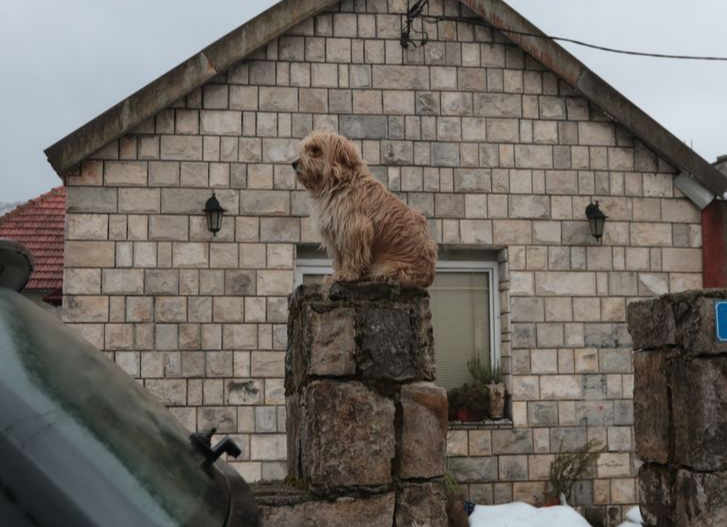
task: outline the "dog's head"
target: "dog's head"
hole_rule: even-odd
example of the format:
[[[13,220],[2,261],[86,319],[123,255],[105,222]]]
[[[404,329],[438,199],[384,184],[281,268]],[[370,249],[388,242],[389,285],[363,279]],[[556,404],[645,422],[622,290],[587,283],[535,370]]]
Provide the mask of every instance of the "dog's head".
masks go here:
[[[337,186],[349,180],[355,176],[356,170],[363,162],[360,156],[351,142],[344,137],[334,133],[324,132],[315,132],[302,141],[300,149],[300,157],[292,163],[299,181],[310,191],[315,194],[320,194]]]

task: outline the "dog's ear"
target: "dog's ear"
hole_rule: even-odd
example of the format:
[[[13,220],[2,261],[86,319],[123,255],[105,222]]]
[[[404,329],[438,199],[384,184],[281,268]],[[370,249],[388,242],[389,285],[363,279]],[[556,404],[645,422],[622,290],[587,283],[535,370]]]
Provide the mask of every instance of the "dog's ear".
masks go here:
[[[315,157],[320,156],[322,151],[323,138],[319,135],[321,134],[312,133],[303,140],[301,144],[301,150],[306,152],[311,155]]]
[[[350,141],[343,137],[340,136],[336,138],[335,145],[335,160],[341,165],[347,167],[352,168],[360,163],[360,157],[354,146]]]

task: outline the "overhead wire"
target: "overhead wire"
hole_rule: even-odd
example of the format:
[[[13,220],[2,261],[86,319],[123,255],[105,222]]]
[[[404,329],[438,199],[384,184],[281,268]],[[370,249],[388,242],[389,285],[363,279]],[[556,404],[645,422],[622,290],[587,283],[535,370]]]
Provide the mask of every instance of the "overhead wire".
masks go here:
[[[543,34],[539,34],[494,27],[483,20],[477,18],[467,17],[448,16],[444,15],[440,16],[426,15],[422,13],[424,5],[416,5],[417,9],[412,14],[407,16],[407,24],[402,33],[402,43],[407,42],[412,43],[416,48],[416,44],[409,37],[411,31],[424,35],[421,44],[426,44],[428,35],[424,28],[418,30],[413,27],[413,21],[417,18],[429,22],[450,21],[468,23],[497,30],[503,33],[508,34],[536,38],[544,38],[569,43],[602,51],[620,54],[653,58],[683,60],[720,61],[727,61],[727,57],[653,53],[621,49],[598,45],[570,38]]]

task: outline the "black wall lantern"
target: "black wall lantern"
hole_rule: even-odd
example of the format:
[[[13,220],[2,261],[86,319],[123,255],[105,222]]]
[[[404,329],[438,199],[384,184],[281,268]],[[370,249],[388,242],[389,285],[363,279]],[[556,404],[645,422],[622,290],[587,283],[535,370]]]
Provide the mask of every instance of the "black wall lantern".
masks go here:
[[[600,209],[598,205],[598,200],[594,203],[590,203],[586,208],[585,213],[590,225],[590,231],[592,235],[596,240],[600,240],[603,235],[604,227],[607,217]]]
[[[208,229],[215,237],[218,231],[219,232],[222,223],[223,215],[226,210],[221,206],[214,193],[207,201],[203,210],[205,213],[207,221]]]

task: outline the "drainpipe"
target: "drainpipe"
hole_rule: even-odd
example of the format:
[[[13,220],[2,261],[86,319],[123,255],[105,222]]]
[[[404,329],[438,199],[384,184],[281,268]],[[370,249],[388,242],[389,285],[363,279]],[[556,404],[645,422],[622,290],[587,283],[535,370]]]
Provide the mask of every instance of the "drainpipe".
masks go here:
[[[722,288],[727,287],[727,201],[716,199],[702,210],[702,238],[703,260],[703,288]]]
[[[717,198],[702,210],[702,236],[703,258],[703,288],[727,287],[727,200]],[[727,177],[727,156],[720,156],[713,165]]]

